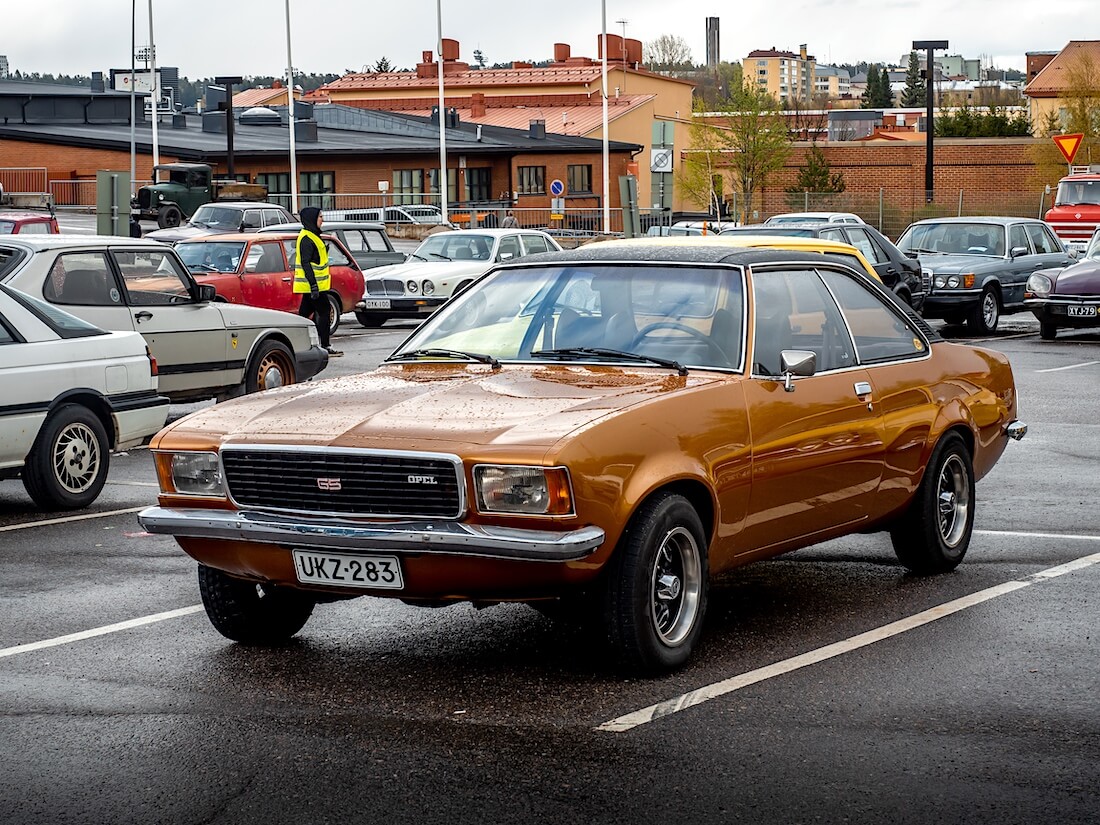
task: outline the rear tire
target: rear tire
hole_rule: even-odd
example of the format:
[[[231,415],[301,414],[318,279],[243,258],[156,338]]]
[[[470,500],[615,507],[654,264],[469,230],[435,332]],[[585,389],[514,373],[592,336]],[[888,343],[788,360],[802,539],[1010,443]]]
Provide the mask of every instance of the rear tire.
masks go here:
[[[374,313],[367,313],[356,309],[355,315],[358,322],[365,328],[379,328],[388,320],[387,316]]]
[[[1051,341],[1056,340],[1058,327],[1052,323],[1040,322],[1040,337],[1042,340]]]
[[[211,624],[226,638],[245,644],[270,645],[284,642],[301,630],[311,616],[315,603],[312,599],[297,592],[282,590],[274,587],[236,579],[218,570],[199,564],[198,577],[201,598]]]
[[[914,574],[925,575],[949,572],[957,567],[966,553],[972,533],[975,511],[975,481],[971,457],[961,437],[955,433],[948,433],[938,443],[926,468],[924,477],[907,512],[890,530],[891,541],[899,561]]]
[[[608,565],[603,610],[608,639],[614,651],[627,666],[647,672],[666,671],[683,665],[690,656],[701,634],[707,599],[708,577],[707,547],[704,528],[698,514],[688,501],[678,494],[663,493],[645,502],[632,519]]]
[[[39,433],[24,465],[22,479],[25,488],[36,504],[45,509],[73,510],[89,506],[99,495],[107,478],[110,460],[110,444],[103,424],[91,410],[78,404],[63,404],[50,414]]]

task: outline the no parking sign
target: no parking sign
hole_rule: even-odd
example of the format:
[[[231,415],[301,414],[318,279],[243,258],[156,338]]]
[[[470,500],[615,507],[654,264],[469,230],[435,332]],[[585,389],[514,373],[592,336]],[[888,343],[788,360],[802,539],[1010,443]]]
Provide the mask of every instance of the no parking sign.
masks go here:
[[[555,197],[559,197],[563,195],[565,190],[564,183],[559,179],[555,179],[551,181],[550,188],[550,194]]]

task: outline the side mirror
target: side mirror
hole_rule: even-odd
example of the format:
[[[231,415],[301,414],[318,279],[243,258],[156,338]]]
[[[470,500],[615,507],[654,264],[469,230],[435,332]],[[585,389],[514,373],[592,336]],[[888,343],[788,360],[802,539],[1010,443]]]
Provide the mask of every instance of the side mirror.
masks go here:
[[[1080,256],[1080,251],[1075,247],[1067,248],[1066,252],[1069,257],[1074,260],[1078,259]]]
[[[499,253],[497,260],[501,262],[509,260],[514,257],[513,253]]]
[[[1015,258],[1021,256],[1027,255],[1029,251],[1027,247],[1019,246],[1017,247],[1013,247],[1010,251],[1010,257]]]
[[[781,355],[781,369],[784,379],[784,391],[793,392],[795,388],[792,380],[794,376],[803,377],[812,376],[816,371],[816,355],[813,351],[790,350],[782,350]]]
[[[198,284],[197,301],[200,303],[206,303],[213,302],[216,298],[216,287],[211,284]]]
[[[915,260],[919,260],[919,254],[911,250],[907,250],[903,252],[906,257]]]

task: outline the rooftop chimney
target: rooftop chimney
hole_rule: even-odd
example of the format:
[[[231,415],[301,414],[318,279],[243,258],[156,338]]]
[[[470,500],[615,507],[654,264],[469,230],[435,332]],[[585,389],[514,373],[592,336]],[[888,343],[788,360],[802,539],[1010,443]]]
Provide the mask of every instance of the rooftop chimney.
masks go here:
[[[485,116],[487,110],[484,93],[476,92],[471,95],[471,117],[476,119]]]
[[[570,59],[571,53],[571,48],[569,44],[561,43],[554,43],[554,62],[564,62]]]
[[[529,122],[529,138],[536,140],[544,140],[546,135],[545,124],[545,119],[536,119]]]
[[[459,41],[447,38],[443,38],[442,43],[443,61],[456,61],[459,59],[460,49]]]

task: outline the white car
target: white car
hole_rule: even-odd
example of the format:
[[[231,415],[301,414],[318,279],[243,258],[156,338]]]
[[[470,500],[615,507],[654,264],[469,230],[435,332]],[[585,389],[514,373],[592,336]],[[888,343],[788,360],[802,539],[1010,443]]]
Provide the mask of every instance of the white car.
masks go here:
[[[160,367],[160,391],[176,402],[225,397],[277,387],[311,378],[328,364],[328,354],[320,345],[314,322],[289,312],[218,302],[213,285],[197,283],[172,247],[155,241],[108,236],[39,235],[5,237],[0,243],[0,282],[61,308],[101,328],[142,333]]]
[[[38,505],[47,509],[75,509],[90,505],[98,497],[107,477],[111,452],[143,444],[165,425],[170,399],[158,394],[157,366],[142,336],[134,332],[107,332],[43,302],[0,284],[0,387],[4,387],[0,408],[0,479],[21,476],[25,488]]]
[[[793,224],[814,224],[827,223],[860,224],[865,223],[862,218],[853,213],[841,212],[798,212],[796,213],[783,213],[772,216],[764,221],[764,225]]]
[[[365,327],[378,327],[390,318],[425,317],[446,301],[451,295],[482,275],[497,263],[539,253],[562,250],[560,246],[549,234],[538,230],[520,229],[473,229],[440,232],[427,237],[404,263],[374,268],[365,273],[364,299],[355,308],[356,319]]]

